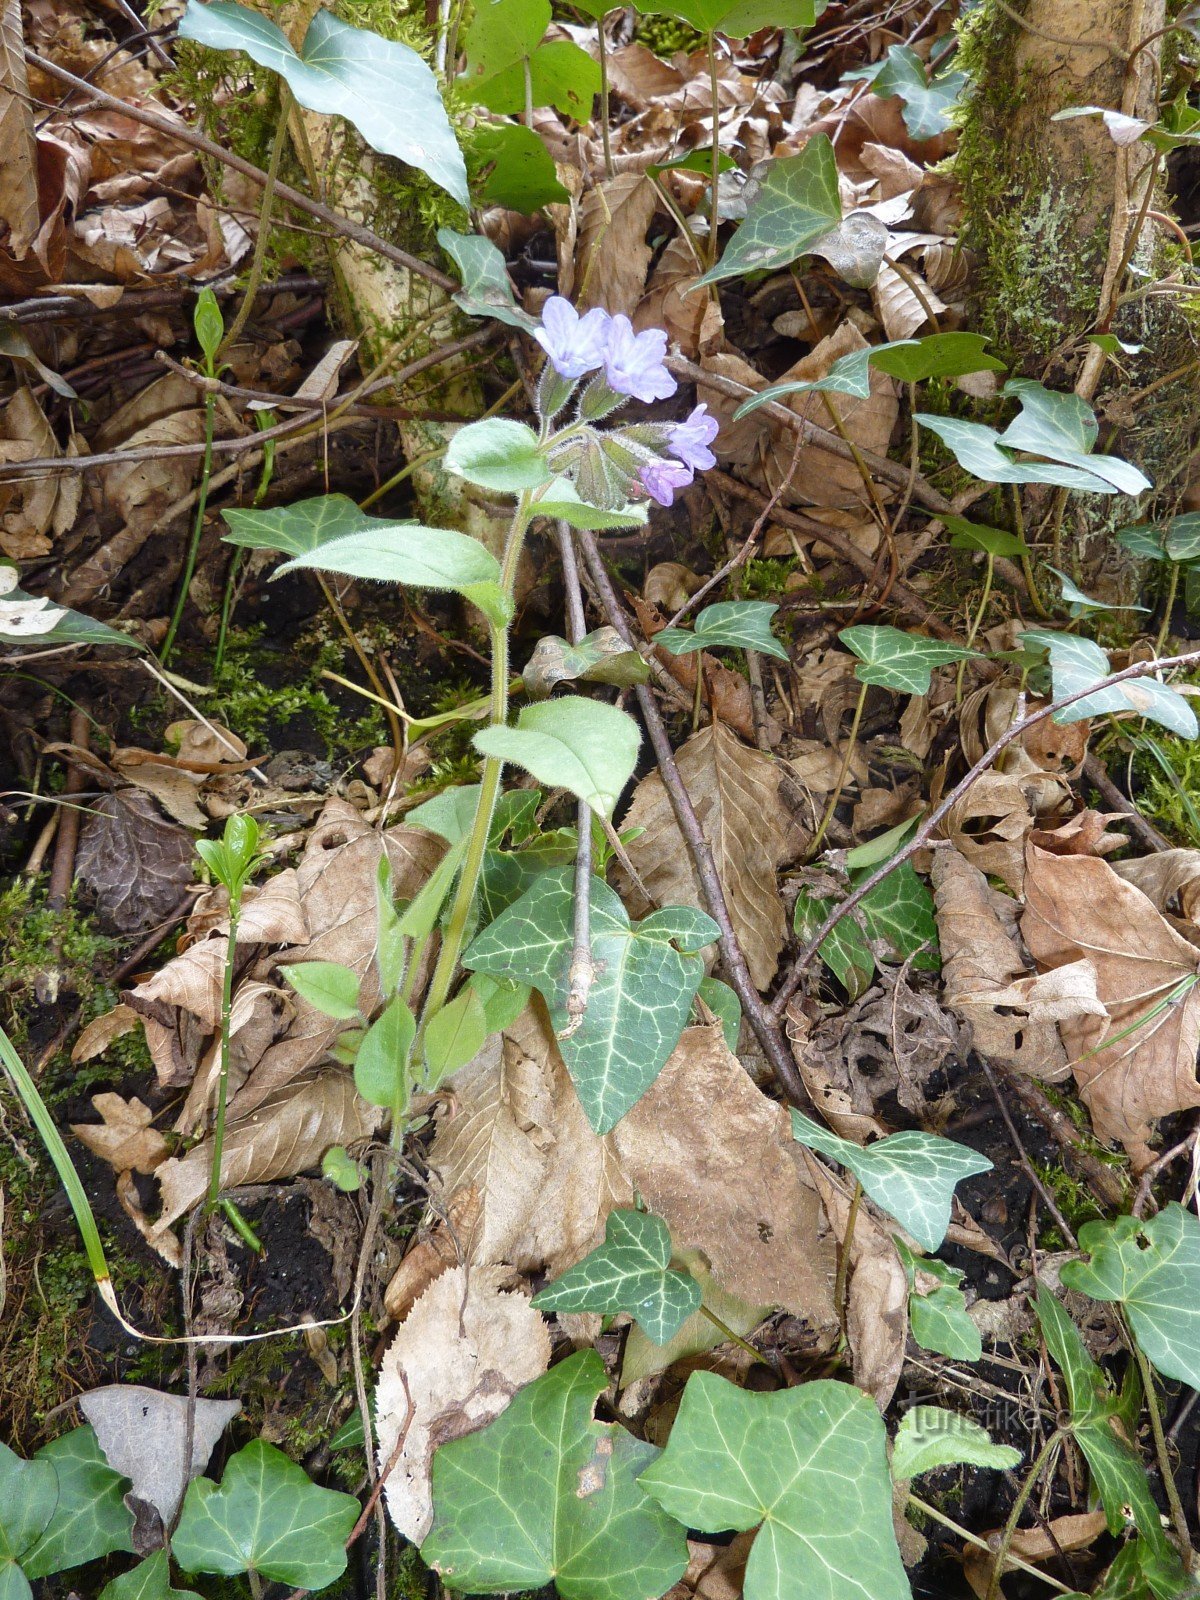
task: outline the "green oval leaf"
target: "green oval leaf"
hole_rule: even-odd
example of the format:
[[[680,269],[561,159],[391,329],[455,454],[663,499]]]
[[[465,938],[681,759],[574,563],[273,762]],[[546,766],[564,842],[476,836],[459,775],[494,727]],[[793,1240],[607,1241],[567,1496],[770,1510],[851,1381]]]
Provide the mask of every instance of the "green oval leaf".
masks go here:
[[[501,418],[488,418],[459,428],[449,443],[445,457],[447,470],[478,486],[506,493],[517,493],[523,489],[535,488],[549,481],[551,475],[539,450],[536,434],[526,424]]]
[[[616,1424],[593,1420],[594,1403],[609,1381],[602,1362],[593,1350],[574,1354],[519,1391],[507,1409],[489,1426],[442,1446],[434,1455],[432,1473],[433,1525],[420,1553],[452,1589],[467,1593],[495,1593],[537,1589],[552,1581],[565,1600],[641,1600],[662,1594],[682,1575],[687,1563],[686,1531],[647,1496],[636,1476],[658,1453]]]
[[[966,1416],[935,1406],[913,1406],[901,1419],[894,1441],[892,1463],[893,1476],[898,1480],[909,1479],[944,1465],[961,1464],[998,1470],[1008,1470],[1016,1467],[1022,1459],[1021,1452],[1013,1447],[995,1444],[984,1428]]]
[[[469,986],[433,1016],[426,1027],[424,1043],[426,1087],[435,1089],[448,1076],[469,1062],[484,1045],[489,1031],[483,1003],[474,989]]]
[[[281,966],[281,973],[297,994],[323,1014],[335,1020],[350,1020],[359,1016],[358,1003],[360,980],[358,973],[339,963],[323,961],[312,961]]]
[[[493,726],[476,733],[473,743],[482,754],[518,765],[547,787],[563,788],[604,816],[610,816],[636,765],[641,736],[637,723],[627,713],[607,704],[577,696],[565,697],[523,707],[514,726]]]
[[[408,1055],[416,1032],[415,1018],[404,1000],[396,995],[366,1031],[355,1054],[354,1071],[355,1086],[361,1096],[372,1104],[391,1110],[398,1117],[403,1116],[409,1097]]]

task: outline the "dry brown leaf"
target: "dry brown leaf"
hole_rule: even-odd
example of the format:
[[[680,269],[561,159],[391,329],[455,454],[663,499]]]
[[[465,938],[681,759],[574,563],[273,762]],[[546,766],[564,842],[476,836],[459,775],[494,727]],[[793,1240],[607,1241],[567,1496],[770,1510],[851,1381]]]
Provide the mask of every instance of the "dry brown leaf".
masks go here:
[[[1124,880],[1133,884],[1148,896],[1158,910],[1165,914],[1176,914],[1194,924],[1200,911],[1200,851],[1186,848],[1177,848],[1161,851],[1141,858],[1113,863],[1113,870]]]
[[[1099,1510],[1051,1518],[1046,1524],[1015,1531],[1010,1544],[1010,1554],[1030,1563],[1053,1560],[1060,1552],[1072,1552],[1087,1549],[1107,1530],[1106,1512]],[[995,1564],[995,1556],[975,1545],[967,1545],[963,1557],[964,1574],[979,1600],[985,1600],[990,1588]],[[994,1544],[1001,1538],[1001,1529],[987,1530],[985,1537]]]
[[[872,292],[877,312],[889,340],[902,340],[911,338],[930,322],[931,315],[940,318],[949,308],[925,279],[907,263],[903,274],[885,260],[872,287]]]
[[[878,199],[884,200],[906,193],[916,188],[922,179],[923,171],[901,151],[877,143],[866,141],[861,148],[860,159],[862,166],[877,180],[879,187]]]
[[[251,978],[237,986],[231,1006],[228,1087],[229,1104],[236,1105],[240,1089],[269,1046],[284,1033],[294,1013],[292,993]],[[175,1124],[176,1131],[186,1135],[194,1134],[204,1124],[208,1110],[215,1106],[220,1076],[221,1041],[218,1033],[213,1039],[193,1078],[187,1098]]]
[[[663,1600],[739,1600],[743,1590],[746,1565],[754,1536],[752,1532],[737,1533],[728,1545],[717,1545],[688,1539],[689,1562],[683,1576],[667,1593]]]
[[[177,760],[182,764],[198,764],[201,770],[215,769],[244,760],[248,753],[246,744],[234,733],[220,724],[188,718],[175,721],[165,729],[164,739],[178,743]]]
[[[153,1114],[137,1097],[126,1101],[116,1093],[100,1093],[92,1097],[92,1106],[103,1120],[98,1124],[71,1124],[71,1131],[91,1152],[120,1172],[131,1170],[148,1176],[168,1157],[170,1148],[163,1134],[151,1126]]]
[[[99,917],[123,933],[139,933],[168,917],[178,905],[192,877],[194,846],[189,832],[163,818],[151,797],[135,789],[128,789],[104,796],[92,806],[81,828],[76,861],[76,876],[94,898]]]
[[[658,201],[653,184],[642,172],[628,172],[603,181],[588,191],[581,202],[577,250],[576,281],[580,284],[579,310],[600,306],[611,313],[632,315],[643,295],[652,252],[646,241],[646,233]]]
[[[677,234],[668,244],[656,264],[633,318],[634,329],[666,328],[671,345],[677,345],[685,357],[695,360],[705,342],[722,327],[719,308],[706,292],[689,292],[703,269],[697,262],[695,243]],[[716,311],[715,331],[710,312]]]
[[[984,772],[941,822],[940,831],[972,866],[989,876],[997,877],[1013,892],[1019,894],[1023,886],[1025,866],[1024,847],[1026,838],[1034,823],[1027,787],[1019,778],[996,772]]]
[[[480,1217],[482,1203],[478,1188],[471,1185],[458,1191],[451,1200],[444,1218],[428,1231],[424,1230],[406,1254],[384,1290],[384,1308],[395,1322],[401,1322],[430,1284],[448,1268],[466,1262],[468,1246],[475,1233]]]
[[[634,43],[609,51],[608,58],[608,72],[611,91],[639,110],[677,91],[685,80],[679,70],[663,61],[644,45]]]
[[[821,1116],[839,1136],[863,1145],[872,1138],[885,1136],[889,1130],[874,1114],[869,1097],[864,1094],[861,1080],[852,1079],[842,1051],[833,1052],[820,1049],[812,1039],[812,1025],[800,1002],[793,1001],[786,1012],[786,1031],[793,1055],[807,1090]]]
[[[1200,1104],[1196,1065],[1200,1036],[1200,985],[1195,984],[1200,955],[1195,946],[1174,931],[1143,892],[1117,875],[1105,861],[1085,856],[1056,856],[1031,844],[1027,847],[1026,908],[1020,928],[1032,955],[1046,969],[1085,959],[1091,961],[1107,1017],[1081,1016],[1058,1025],[1079,1087],[1099,1138],[1122,1142],[1137,1171],[1153,1158],[1148,1142],[1155,1119]],[[1124,1035],[1105,1045],[1108,1034]]]
[[[433,1453],[439,1446],[485,1426],[503,1412],[518,1389],[544,1373],[550,1361],[550,1341],[546,1323],[524,1294],[502,1290],[506,1275],[499,1267],[454,1267],[437,1278],[416,1303],[382,1359],[375,1396],[379,1467],[391,1467],[384,1491],[389,1514],[399,1531],[416,1545],[424,1539],[432,1523],[430,1480]],[[407,1418],[407,1434],[395,1465],[391,1461]]]
[[[1045,1081],[1058,1082],[1070,1074],[1065,1051],[1053,1021],[1012,1010],[1012,1000],[1000,1003],[996,997],[1029,972],[1019,949],[1012,921],[1019,908],[1009,901],[1007,922],[1001,918],[1003,895],[989,886],[984,875],[954,848],[935,851],[931,871],[942,960],[944,1004],[970,1028],[974,1047],[983,1057]]]
[[[227,1123],[221,1167],[221,1188],[226,1190],[248,1183],[263,1183],[291,1177],[319,1165],[324,1153],[334,1145],[349,1145],[370,1136],[379,1125],[383,1113],[356,1095],[351,1074],[343,1068],[332,1067],[295,1081],[262,1102],[253,1115]],[[171,1158],[156,1169],[164,1206],[154,1230],[161,1234],[203,1198],[208,1185],[212,1160],[211,1140],[207,1137],[180,1158]]]
[[[172,819],[188,829],[202,830],[208,827],[209,819],[197,802],[197,792],[202,780],[183,771],[172,763],[155,759],[149,752],[127,748],[114,751],[110,759],[113,770],[129,783],[151,795]]]
[[[726,1046],[719,1026],[687,1029],[655,1083],[610,1134],[624,1173],[649,1207],[667,1220],[675,1247],[700,1249],[708,1257],[716,1280],[752,1305],[779,1305],[821,1326],[832,1318],[833,1250],[817,1198],[802,1175],[804,1170],[785,1110],[761,1092]]]
[[[730,915],[756,986],[764,990],[774,977],[787,929],[775,875],[788,850],[789,811],[779,793],[783,767],[760,751],[746,746],[724,725],[715,723],[693,735],[676,754],[676,763],[710,848],[726,895]],[[660,905],[679,904],[704,909],[704,897],[662,779],[655,771],[639,782],[621,827],[644,830],[627,845],[630,860],[650,894]],[[645,916],[652,908],[635,892],[629,908],[635,917]]]
[[[237,932],[237,944],[304,945],[309,939],[309,926],[300,895],[300,883],[295,869],[289,867],[277,873],[260,885],[250,885],[244,890]],[[228,935],[228,893],[222,886],[215,886],[199,897],[186,923],[189,940],[218,934]]]
[[[11,481],[0,487],[0,551],[16,560],[27,560],[48,553],[52,548],[52,532],[59,495],[59,481],[53,474],[43,474]],[[61,453],[56,439],[36,398],[30,389],[21,386],[0,411],[0,465],[57,456]]]
[[[26,256],[40,228],[36,139],[24,57],[20,0],[5,0],[0,12],[0,151],[0,221],[8,232],[3,244],[18,262]]]
[[[850,1246],[850,1270],[847,1283],[846,1334],[852,1352],[854,1383],[873,1397],[882,1412],[888,1408],[903,1368],[908,1325],[908,1280],[890,1233],[876,1221],[867,1202],[860,1203]],[[837,1239],[844,1240],[848,1231],[851,1200],[829,1171],[812,1153],[803,1149],[802,1155]]]
[[[139,1025],[140,1019],[135,1011],[122,1002],[109,1011],[93,1019],[82,1031],[71,1051],[71,1061],[76,1064],[90,1060],[103,1053],[112,1042],[133,1030]]]

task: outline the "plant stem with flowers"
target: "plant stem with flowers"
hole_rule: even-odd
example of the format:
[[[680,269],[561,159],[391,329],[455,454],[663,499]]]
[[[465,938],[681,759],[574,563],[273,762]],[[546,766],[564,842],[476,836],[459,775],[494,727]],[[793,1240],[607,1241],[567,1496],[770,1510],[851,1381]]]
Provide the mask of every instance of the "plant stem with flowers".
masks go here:
[[[602,430],[594,426],[634,399],[647,403],[672,398],[678,385],[664,364],[668,337],[661,329],[634,331],[628,318],[594,308],[580,315],[566,299],[554,295],[543,308],[542,325],[533,334],[548,356],[537,392],[539,450],[552,474],[571,479],[582,499],[600,508],[619,509],[634,500],[649,498],[664,506],[693,481],[695,472],[716,465],[710,448],[719,428],[702,403],[681,423],[636,423]],[[449,998],[466,936],[500,788],[503,762],[487,756],[482,769],[477,803],[456,891],[412,1048],[418,1061],[427,1025]],[[521,491],[510,524],[501,565],[500,583],[510,611],[520,555],[543,490]],[[490,724],[504,726],[508,715],[509,655],[508,623],[490,622],[491,664]],[[554,424],[585,378],[589,380],[579,397],[573,419],[555,431]]]

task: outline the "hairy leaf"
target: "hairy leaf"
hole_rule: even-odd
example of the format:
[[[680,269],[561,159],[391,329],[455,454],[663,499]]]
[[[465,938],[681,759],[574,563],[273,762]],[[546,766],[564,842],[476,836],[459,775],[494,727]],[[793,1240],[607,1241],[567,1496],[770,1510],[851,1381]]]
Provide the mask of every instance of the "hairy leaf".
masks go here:
[[[956,1464],[1003,1470],[1015,1468],[1022,1459],[1021,1452],[1013,1447],[993,1443],[985,1429],[966,1416],[932,1405],[913,1406],[901,1419],[894,1441],[892,1471],[897,1480],[909,1479],[942,1466]]]

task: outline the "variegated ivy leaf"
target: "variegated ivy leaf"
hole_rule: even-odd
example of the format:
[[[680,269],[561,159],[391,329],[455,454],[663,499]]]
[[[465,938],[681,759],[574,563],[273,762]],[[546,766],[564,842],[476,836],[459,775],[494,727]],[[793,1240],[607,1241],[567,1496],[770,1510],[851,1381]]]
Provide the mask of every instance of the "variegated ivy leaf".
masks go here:
[[[701,1304],[701,1288],[688,1273],[670,1269],[672,1249],[669,1229],[661,1217],[636,1210],[616,1209],[607,1216],[605,1242],[533,1297],[532,1305],[544,1311],[629,1313],[658,1346],[667,1343]]]
[[[788,653],[771,631],[771,620],[778,607],[775,603],[749,601],[733,601],[714,604],[698,612],[692,630],[667,627],[654,636],[654,644],[677,656],[720,647],[736,647],[752,650],[787,661]]]
[[[833,147],[827,136],[819,133],[808,141],[800,155],[773,160],[765,176],[751,192],[746,216],[717,264],[695,282],[695,288],[749,272],[786,267],[838,224],[842,215]]]
[[[839,631],[839,640],[860,659],[854,673],[860,682],[915,695],[929,693],[932,668],[977,656],[977,652],[955,644],[904,631],[887,625],[858,624]]]
[[[594,1403],[609,1381],[600,1357],[591,1349],[574,1354],[519,1391],[505,1411],[486,1427],[443,1445],[434,1454],[432,1472],[433,1525],[420,1554],[453,1591],[477,1594],[535,1590],[553,1581],[564,1600],[640,1600],[663,1594],[682,1575],[688,1561],[685,1529],[662,1511],[637,1483],[637,1474],[658,1452],[617,1424],[594,1421]]]
[[[1143,1536],[1156,1548],[1168,1548],[1139,1454],[1126,1434],[1136,1435],[1136,1421],[1121,1417],[1121,1406],[1098,1365],[1092,1360],[1075,1325],[1057,1297],[1041,1287],[1035,1301],[1035,1309],[1047,1347],[1066,1378],[1070,1407],[1072,1435],[1087,1461],[1112,1534],[1125,1532],[1127,1507]]]
[[[956,1464],[1001,1470],[1015,1468],[1022,1459],[1021,1452],[1013,1447],[995,1444],[985,1429],[966,1416],[935,1406],[915,1406],[905,1413],[898,1427],[893,1446],[892,1470],[895,1480],[909,1479],[942,1466]]]
[[[1091,1255],[1090,1262],[1068,1262],[1062,1269],[1062,1282],[1068,1287],[1100,1300],[1122,1303],[1136,1339],[1149,1360],[1164,1375],[1200,1389],[1200,1220],[1173,1201],[1148,1222],[1124,1215],[1111,1222],[1089,1222],[1079,1231],[1080,1248]]]
[[[965,332],[949,332],[865,347],[837,359],[822,379],[785,381],[768,386],[740,405],[734,416],[735,421],[773,400],[808,392],[831,392],[865,400],[870,395],[870,368],[874,367],[905,382],[914,383],[934,377],[958,376],[980,371],[1004,371],[1004,363],[984,351],[985,337]]]
[[[667,907],[634,925],[616,893],[594,875],[590,885],[590,931],[594,976],[582,1021],[570,1032],[566,1006],[573,939],[573,871],[567,866],[543,872],[530,888],[474,940],[463,957],[467,968],[517,980],[538,989],[545,998],[564,1059],[592,1128],[606,1134],[654,1082],[684,1029],[704,970],[699,951],[717,937],[719,929],[707,915],[686,907]]]
[[[969,80],[966,72],[949,70],[927,75],[926,64],[910,46],[894,43],[882,62],[863,71],[846,74],[847,78],[865,78],[870,81],[873,92],[883,98],[899,97],[903,104],[903,116],[909,134],[916,140],[927,140],[944,134],[951,126],[949,113]]]
[[[231,0],[189,1],[177,34],[214,49],[243,51],[259,64],[282,75],[300,105],[320,113],[345,116],[373,148],[419,169],[466,207],[469,203],[465,165],[432,71],[413,48],[343,22],[327,9],[317,9],[298,54],[280,28],[268,18]]]
[[[1182,737],[1195,738],[1200,731],[1195,713],[1186,699],[1155,678],[1149,675],[1102,687],[1054,713],[1054,721],[1065,724],[1113,712],[1132,712],[1162,724]],[[1108,656],[1100,646],[1082,636],[1032,628],[1018,635],[1019,642],[1031,649],[1047,651],[1050,661],[1052,692],[1056,700],[1084,691],[1109,676],[1112,671]]]
[[[292,556],[298,556],[317,549],[331,541],[375,525],[375,521],[364,514],[353,500],[341,493],[295,501],[289,505],[261,510],[231,510],[223,513],[230,530],[224,541],[244,548],[274,550]]]
[[[671,1514],[690,1527],[706,1532],[758,1529],[747,1563],[744,1588],[746,1600],[777,1600],[803,1595],[804,1600],[912,1600],[893,1531],[891,1478],[887,1466],[884,1428],[878,1411],[867,1395],[847,1384],[822,1379],[773,1393],[751,1393],[714,1374],[699,1372],[690,1377],[667,1445],[658,1461],[640,1476],[640,1484]]]
[[[438,228],[437,240],[454,261],[462,281],[462,289],[451,297],[460,308],[471,316],[490,316],[501,322],[528,332],[537,326],[537,321],[517,304],[503,254],[491,240],[480,234],[463,235],[447,227]]]
[[[979,1153],[948,1139],[918,1131],[907,1131],[885,1137],[863,1148],[830,1132],[799,1111],[791,1111],[794,1138],[802,1144],[846,1167],[860,1182],[864,1191],[884,1210],[897,1220],[926,1250],[935,1251],[943,1243],[950,1220],[951,1203],[956,1185],[965,1178],[991,1169],[993,1162]]]
[[[921,1347],[960,1360],[978,1362],[982,1353],[982,1342],[979,1330],[967,1312],[965,1297],[960,1288],[964,1273],[932,1257],[916,1256],[902,1240],[897,1238],[895,1244],[908,1279],[910,1332]],[[918,1280],[918,1271],[926,1282]]]

